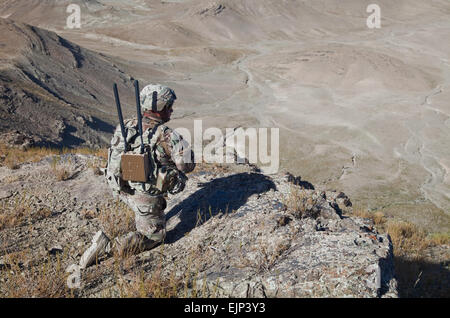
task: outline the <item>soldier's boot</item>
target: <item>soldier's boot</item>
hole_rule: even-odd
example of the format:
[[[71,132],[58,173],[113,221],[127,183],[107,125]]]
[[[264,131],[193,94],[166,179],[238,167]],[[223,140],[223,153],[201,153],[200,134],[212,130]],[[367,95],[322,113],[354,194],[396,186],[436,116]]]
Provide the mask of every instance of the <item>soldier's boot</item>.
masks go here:
[[[98,259],[100,257],[107,251],[108,245],[110,245],[110,240],[103,231],[98,231],[93,238],[91,246],[84,252],[80,260],[80,268],[84,269],[94,264]]]
[[[162,241],[159,240],[157,241],[149,239],[141,233],[137,232],[130,232],[130,233],[115,239],[112,249],[120,256],[130,255],[134,255],[153,248],[160,244]]]

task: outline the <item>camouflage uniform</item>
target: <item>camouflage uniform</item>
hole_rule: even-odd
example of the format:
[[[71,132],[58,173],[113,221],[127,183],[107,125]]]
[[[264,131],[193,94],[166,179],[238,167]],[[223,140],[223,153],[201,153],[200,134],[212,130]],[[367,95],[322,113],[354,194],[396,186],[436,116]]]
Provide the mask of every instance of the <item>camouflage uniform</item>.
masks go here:
[[[119,124],[114,134],[109,151],[108,166],[106,172],[107,181],[113,192],[114,197],[119,198],[135,212],[136,231],[116,239],[114,245],[120,253],[133,249],[142,250],[151,248],[164,240],[166,232],[165,228],[166,224],[164,210],[166,206],[165,196],[167,192],[161,192],[156,186],[155,176],[147,183],[124,181],[120,178],[121,155],[124,151],[124,143]],[[143,136],[145,151],[154,154],[149,156],[155,167],[166,167],[175,178],[176,182],[168,187],[168,193],[177,193],[183,190],[184,184],[187,179],[184,174],[193,170],[195,166],[193,154],[188,143],[176,132],[165,125],[163,121],[155,118],[143,117]],[[138,124],[136,119],[132,119],[125,122],[129,152],[139,153],[141,143],[137,128]],[[148,96],[145,92],[146,87],[141,94],[141,100]],[[142,105],[143,110],[148,109],[148,102]],[[156,175],[156,171],[151,172]]]
[[[116,251],[120,254],[127,253],[133,253],[152,248],[164,240],[166,233],[166,224],[164,210],[166,206],[165,196],[169,193],[174,194],[182,191],[187,179],[184,174],[193,170],[195,166],[193,153],[188,143],[177,133],[165,125],[163,119],[144,117],[142,121],[144,150],[148,154],[150,170],[148,181],[144,183],[138,182],[124,181],[121,177],[121,156],[125,150],[125,145],[119,124],[116,128],[108,155],[108,164],[105,175],[114,197],[118,198],[128,205],[135,213],[136,231],[117,238],[112,243],[103,231],[98,231],[92,240],[92,244],[83,254],[80,260],[80,268],[85,268],[93,264],[99,256],[106,252]],[[150,111],[159,112],[166,118],[170,118],[171,107],[176,99],[175,92],[168,87],[157,84],[146,86],[141,93],[142,112]],[[124,123],[126,132],[127,146],[127,153],[140,153],[141,141],[138,131],[138,124],[136,119],[130,119]],[[163,174],[165,178],[157,178]]]

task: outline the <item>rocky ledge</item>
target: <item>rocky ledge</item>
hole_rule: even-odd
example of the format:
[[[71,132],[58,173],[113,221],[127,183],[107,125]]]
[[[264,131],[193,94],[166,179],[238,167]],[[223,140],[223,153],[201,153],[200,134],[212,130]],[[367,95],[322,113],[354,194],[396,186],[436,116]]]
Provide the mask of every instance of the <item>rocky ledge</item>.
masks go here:
[[[101,259],[99,264],[88,269],[83,274],[83,285],[76,295],[83,297],[117,296],[121,282],[131,284],[139,277],[153,277],[157,271],[161,279],[183,282],[177,296],[226,297],[398,297],[393,260],[393,249],[389,236],[379,234],[369,220],[350,216],[351,200],[343,193],[318,190],[308,183],[291,175],[263,175],[250,166],[241,165],[203,169],[199,166],[190,176],[185,191],[169,198],[166,211],[168,233],[165,244],[130,258],[115,271],[116,258]],[[29,208],[41,212],[44,204],[49,212],[42,217],[30,218],[30,222],[0,231],[0,238],[4,243],[3,264],[7,258],[6,254],[28,249],[33,253],[42,252],[33,259],[47,259],[58,253],[69,257],[63,266],[78,262],[81,254],[97,230],[104,228],[99,212],[104,207],[111,206],[112,197],[102,175],[92,169],[93,156],[68,154],[58,160],[71,166],[72,176],[65,181],[58,181],[51,174],[54,159],[49,158],[11,170],[5,167],[0,168],[1,191],[10,193],[0,197],[0,202],[6,207],[19,200],[27,200]],[[49,253],[49,247],[58,247],[55,253]]]
[[[203,296],[233,297],[397,297],[397,283],[394,276],[393,249],[389,237],[378,233],[369,220],[344,216],[343,211],[351,210],[351,202],[344,193],[306,189],[292,184],[296,180],[289,175],[267,176],[252,172],[225,174],[219,177],[213,173],[200,173],[191,176],[186,192],[174,197],[168,208],[169,227],[168,246],[164,252],[166,261],[163,267],[167,270],[181,273],[194,259],[197,279],[193,281],[191,291],[201,290]],[[293,199],[292,190],[300,201],[294,210],[289,201]]]

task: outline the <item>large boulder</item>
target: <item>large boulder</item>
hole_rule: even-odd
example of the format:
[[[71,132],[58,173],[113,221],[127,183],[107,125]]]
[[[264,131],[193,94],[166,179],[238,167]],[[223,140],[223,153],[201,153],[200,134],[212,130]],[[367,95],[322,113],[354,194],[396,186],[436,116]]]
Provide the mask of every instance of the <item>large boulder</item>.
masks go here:
[[[343,215],[340,206],[348,209],[351,203],[344,193],[302,189],[290,182],[290,177],[280,175],[269,177],[256,173],[226,174],[220,177],[202,173],[191,177],[185,193],[173,198],[168,208],[168,243],[164,250],[164,268],[167,273],[185,274],[187,269],[192,271],[188,295],[227,297],[397,297],[397,283],[394,276],[393,249],[389,236],[378,233],[369,220]],[[289,207],[288,200],[295,189],[306,203],[304,208],[316,213],[299,213]]]

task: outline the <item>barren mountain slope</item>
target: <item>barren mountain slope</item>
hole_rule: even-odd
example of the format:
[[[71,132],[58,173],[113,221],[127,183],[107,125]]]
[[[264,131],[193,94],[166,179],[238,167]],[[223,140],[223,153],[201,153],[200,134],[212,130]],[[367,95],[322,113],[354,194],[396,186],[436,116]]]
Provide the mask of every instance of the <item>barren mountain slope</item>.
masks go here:
[[[127,92],[124,96],[124,101],[131,101],[132,89],[130,77],[114,65],[108,57],[83,49],[51,32],[9,20],[0,19],[0,56],[1,62],[0,132],[17,130],[27,135],[34,136],[36,140],[56,145],[74,146],[79,145],[98,145],[109,141],[105,136],[113,131],[114,106],[112,96],[112,83],[117,82],[122,92]]]

